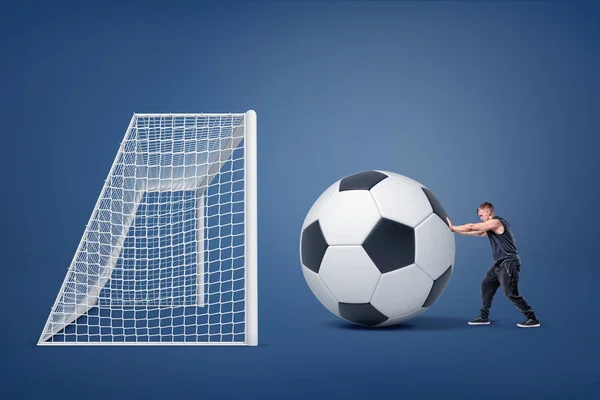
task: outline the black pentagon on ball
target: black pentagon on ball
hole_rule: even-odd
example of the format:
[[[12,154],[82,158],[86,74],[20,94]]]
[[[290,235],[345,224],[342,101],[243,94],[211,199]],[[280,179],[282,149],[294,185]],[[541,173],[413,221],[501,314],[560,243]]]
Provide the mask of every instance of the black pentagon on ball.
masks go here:
[[[317,220],[304,229],[301,236],[301,252],[302,264],[317,274],[320,268],[321,263],[328,246],[328,245],[322,231],[319,221]]]
[[[339,303],[339,309],[341,317],[349,321],[366,326],[371,327],[378,325],[386,321],[388,318],[369,303]]]
[[[381,218],[365,240],[362,246],[381,273],[390,272],[405,267],[414,263],[415,259],[415,233],[413,228],[386,218]]]
[[[377,171],[366,171],[348,176],[342,179],[339,186],[339,191],[358,190],[369,190],[377,184],[383,180],[387,178],[387,175]]]
[[[432,191],[427,188],[423,187],[421,188],[427,197],[432,207],[434,213],[439,216],[444,223],[449,226],[446,218],[447,214],[444,208],[441,203],[433,193]]]
[[[429,307],[435,303],[435,302],[440,296],[443,292],[452,274],[453,266],[451,265],[441,276],[436,279],[425,302],[422,307]]]

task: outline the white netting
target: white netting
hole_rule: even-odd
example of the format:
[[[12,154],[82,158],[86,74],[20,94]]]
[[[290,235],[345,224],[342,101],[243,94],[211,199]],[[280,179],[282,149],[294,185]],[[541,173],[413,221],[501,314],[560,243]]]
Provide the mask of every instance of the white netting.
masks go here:
[[[245,114],[223,114],[219,115],[138,115],[134,116],[63,284],[40,339],[44,343],[232,343],[245,341],[245,156],[244,142]]]

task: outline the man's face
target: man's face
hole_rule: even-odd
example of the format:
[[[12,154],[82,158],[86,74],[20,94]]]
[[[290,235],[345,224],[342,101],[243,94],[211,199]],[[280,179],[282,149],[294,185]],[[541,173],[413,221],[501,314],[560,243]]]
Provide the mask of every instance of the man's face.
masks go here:
[[[485,222],[490,219],[491,215],[490,210],[486,208],[482,209],[481,208],[478,212],[479,217],[482,222]]]

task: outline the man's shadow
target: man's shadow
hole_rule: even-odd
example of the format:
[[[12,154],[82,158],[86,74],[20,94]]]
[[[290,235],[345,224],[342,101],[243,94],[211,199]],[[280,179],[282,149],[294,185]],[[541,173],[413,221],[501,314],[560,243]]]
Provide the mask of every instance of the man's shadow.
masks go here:
[[[376,328],[368,327],[341,320],[334,321],[329,324],[336,329],[356,330],[401,331],[435,331],[454,330],[467,329],[469,326],[466,319],[453,317],[437,316],[418,316],[408,321],[398,324],[385,327]]]

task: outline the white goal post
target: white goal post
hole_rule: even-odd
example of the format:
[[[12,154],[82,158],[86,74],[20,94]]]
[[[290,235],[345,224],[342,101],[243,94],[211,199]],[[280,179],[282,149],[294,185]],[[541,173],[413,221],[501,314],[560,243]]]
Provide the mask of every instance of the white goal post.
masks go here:
[[[134,114],[128,127],[38,341],[41,345],[258,345],[257,241],[257,117],[254,110],[243,113],[179,114]]]

